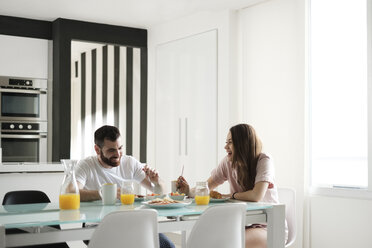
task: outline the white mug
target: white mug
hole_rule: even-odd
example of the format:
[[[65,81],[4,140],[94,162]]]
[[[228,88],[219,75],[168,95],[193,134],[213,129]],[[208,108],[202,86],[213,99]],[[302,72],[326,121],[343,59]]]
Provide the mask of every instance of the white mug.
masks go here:
[[[171,192],[173,193],[177,192],[177,180],[173,180],[172,182],[171,180]]]
[[[107,183],[102,185],[100,190],[99,190],[102,201],[104,205],[112,205],[116,203],[117,195],[117,184]]]

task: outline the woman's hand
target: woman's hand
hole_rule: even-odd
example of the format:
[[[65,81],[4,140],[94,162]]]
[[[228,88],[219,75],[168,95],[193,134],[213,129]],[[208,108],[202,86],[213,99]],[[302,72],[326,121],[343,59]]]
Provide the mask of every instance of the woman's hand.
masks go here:
[[[144,171],[146,175],[149,179],[150,181],[156,185],[159,185],[159,176],[157,172],[155,172],[157,171],[151,168],[146,165],[145,166],[142,170]]]
[[[189,194],[189,189],[190,191],[189,185],[185,179],[184,177],[180,176],[177,180],[176,186],[179,193],[183,193],[187,195]]]

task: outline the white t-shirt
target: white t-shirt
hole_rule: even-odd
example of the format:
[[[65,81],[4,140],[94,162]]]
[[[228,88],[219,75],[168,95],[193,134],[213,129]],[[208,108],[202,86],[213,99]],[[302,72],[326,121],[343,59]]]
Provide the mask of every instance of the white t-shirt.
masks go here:
[[[140,183],[144,180],[146,176],[143,170],[144,165],[131,156],[123,155],[121,158],[120,165],[116,167],[110,168],[104,168],[99,162],[97,156],[91,156],[79,161],[76,167],[75,172],[76,180],[83,185],[85,190],[99,190],[101,185],[107,183],[112,183],[117,184],[119,188],[124,180],[132,180],[136,181]]]

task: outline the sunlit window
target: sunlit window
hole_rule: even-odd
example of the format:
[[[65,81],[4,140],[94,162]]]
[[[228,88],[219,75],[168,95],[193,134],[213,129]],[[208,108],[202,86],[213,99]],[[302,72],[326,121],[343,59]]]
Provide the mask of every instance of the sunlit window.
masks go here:
[[[367,126],[367,5],[366,0],[311,0],[310,29],[310,127],[311,181],[313,186],[368,187],[367,141],[368,139]]]

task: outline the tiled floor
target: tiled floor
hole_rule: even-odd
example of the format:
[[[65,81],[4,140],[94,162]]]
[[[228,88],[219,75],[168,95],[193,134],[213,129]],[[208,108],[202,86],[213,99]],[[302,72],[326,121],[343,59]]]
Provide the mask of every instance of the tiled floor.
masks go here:
[[[181,234],[175,233],[165,233],[166,236],[175,244],[176,248],[181,248]]]

